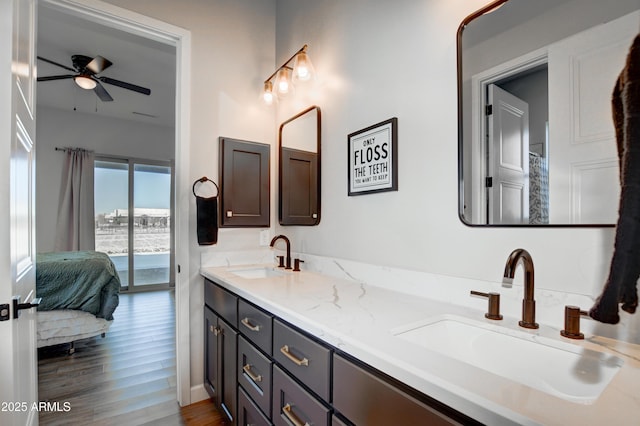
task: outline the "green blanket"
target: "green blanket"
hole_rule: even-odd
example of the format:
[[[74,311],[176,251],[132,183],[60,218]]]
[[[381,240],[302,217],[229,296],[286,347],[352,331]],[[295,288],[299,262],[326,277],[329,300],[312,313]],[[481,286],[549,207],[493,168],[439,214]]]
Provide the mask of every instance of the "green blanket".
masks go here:
[[[43,298],[37,310],[42,311],[61,309],[71,309],[85,311],[107,320],[113,320],[112,315],[119,302],[120,279],[110,258],[104,253],[93,251],[78,251],[74,252],[40,253],[36,255],[36,296]]]

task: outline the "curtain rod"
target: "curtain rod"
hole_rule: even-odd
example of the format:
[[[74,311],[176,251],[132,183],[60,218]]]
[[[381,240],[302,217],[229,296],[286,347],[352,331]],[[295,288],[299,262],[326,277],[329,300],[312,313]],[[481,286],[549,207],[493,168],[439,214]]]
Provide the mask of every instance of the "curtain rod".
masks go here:
[[[61,147],[55,147],[55,151],[64,151],[62,152],[71,151],[81,151],[92,152],[94,151],[90,150],[82,148],[77,148],[65,147],[59,148]]]

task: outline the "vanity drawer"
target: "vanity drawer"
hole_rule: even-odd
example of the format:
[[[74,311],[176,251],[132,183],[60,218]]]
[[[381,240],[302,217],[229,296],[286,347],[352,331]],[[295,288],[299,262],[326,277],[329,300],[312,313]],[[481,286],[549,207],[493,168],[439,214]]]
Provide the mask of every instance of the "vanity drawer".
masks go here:
[[[220,316],[233,326],[237,328],[238,322],[237,307],[238,301],[238,297],[211,281],[205,278],[205,303]]]
[[[298,379],[326,401],[330,401],[330,375],[331,353],[329,349],[305,336],[296,330],[275,319],[274,321],[273,358]]]
[[[256,406],[253,402],[247,395],[243,389],[239,387],[238,392],[238,405],[237,426],[271,426],[272,424]]]
[[[454,419],[395,387],[361,367],[336,354],[333,361],[333,405],[335,409],[356,425],[384,426],[389,425],[408,425],[425,424],[437,426],[470,424],[468,423],[460,423]]]
[[[264,412],[270,417],[271,403],[272,363],[272,362],[246,340],[243,336],[238,339],[238,362],[237,366],[238,370],[238,382]]]
[[[277,426],[306,425],[323,426],[328,426],[330,419],[330,409],[324,405],[313,396],[305,390],[277,366],[273,366],[273,396],[272,422]]]
[[[258,308],[241,299],[238,301],[238,330],[244,335],[253,343],[266,353],[271,355],[272,349],[272,332],[273,328],[271,316]]]

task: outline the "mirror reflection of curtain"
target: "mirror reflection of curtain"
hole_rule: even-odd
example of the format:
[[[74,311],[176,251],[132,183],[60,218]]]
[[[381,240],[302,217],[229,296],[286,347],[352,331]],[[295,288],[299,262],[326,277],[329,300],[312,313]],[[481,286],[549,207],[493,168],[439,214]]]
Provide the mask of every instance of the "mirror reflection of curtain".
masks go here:
[[[530,162],[529,169],[530,177],[529,194],[529,198],[530,213],[529,218],[531,224],[549,224],[549,199],[548,170],[547,163],[545,158],[536,153],[530,152],[529,157]]]
[[[95,250],[94,185],[94,153],[89,150],[65,148],[65,159],[62,174],[56,233],[55,251]]]

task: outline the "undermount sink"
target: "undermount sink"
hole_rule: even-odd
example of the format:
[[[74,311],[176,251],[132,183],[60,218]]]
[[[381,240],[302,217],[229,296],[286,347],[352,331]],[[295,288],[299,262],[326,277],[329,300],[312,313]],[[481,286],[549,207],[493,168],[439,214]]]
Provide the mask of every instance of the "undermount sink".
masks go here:
[[[236,269],[228,271],[240,277],[249,279],[253,279],[274,277],[283,276],[284,272],[281,271],[272,267],[249,267],[251,268]]]
[[[493,325],[452,315],[443,315],[418,323],[394,329],[392,333],[400,338],[505,378],[569,401],[585,404],[593,403],[607,386],[625,361],[619,358],[534,334]]]

